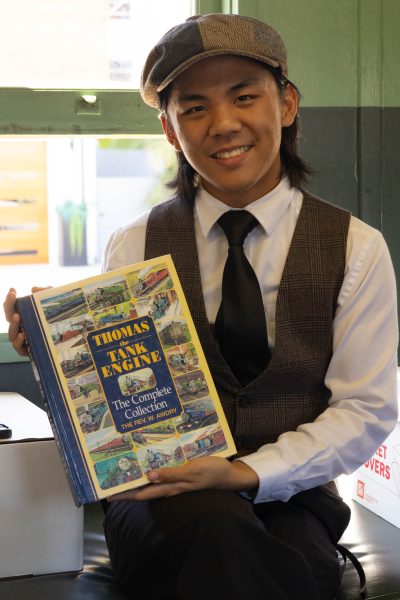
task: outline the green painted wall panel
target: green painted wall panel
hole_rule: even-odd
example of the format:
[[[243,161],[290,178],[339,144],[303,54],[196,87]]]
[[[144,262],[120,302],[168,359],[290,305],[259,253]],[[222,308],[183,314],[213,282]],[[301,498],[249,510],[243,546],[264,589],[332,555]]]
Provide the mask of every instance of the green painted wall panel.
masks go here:
[[[383,0],[384,9],[382,26],[383,36],[383,54],[384,58],[383,65],[383,105],[386,107],[396,107],[400,106],[400,0]]]
[[[214,12],[223,12],[223,4],[224,0],[197,0],[193,1],[192,0],[193,8],[192,14],[206,14]],[[229,11],[224,11],[227,12]]]
[[[358,3],[358,61],[355,74],[357,79],[358,93],[357,105],[362,106],[382,106],[382,62],[383,58],[382,37],[382,4],[381,0],[364,0]]]
[[[32,367],[29,362],[18,362],[14,360],[7,362],[3,360],[0,360],[0,392],[11,392],[18,393],[31,401],[39,407],[44,408],[44,402],[38,385],[33,374]],[[15,351],[13,356],[16,356]],[[0,354],[0,359],[3,358]]]
[[[310,190],[333,202],[346,207],[372,225],[382,230],[388,242],[400,283],[400,212],[398,198],[398,175],[400,168],[400,0],[197,0],[195,12],[230,11],[256,17],[270,23],[280,31],[288,47],[290,75],[303,92],[301,113],[303,125],[302,152],[316,171],[310,182]],[[96,90],[101,105],[96,114],[77,114],[76,103],[86,90],[4,90],[0,91],[0,134],[161,134],[162,130],[153,110],[143,104],[138,92],[122,90]],[[9,343],[0,337],[0,359],[5,346]]]
[[[109,90],[91,91],[97,95],[99,103],[99,109],[94,113],[90,113],[90,106],[87,114],[82,113],[76,108],[82,94],[90,91],[70,90],[60,90],[2,89],[0,93],[0,134],[92,134],[105,135],[134,133],[139,134],[162,134],[162,126],[156,117],[157,112],[143,103],[138,92],[126,90]]]
[[[351,211],[354,215],[359,216],[360,212],[358,193],[358,176],[355,167],[357,163],[357,108],[311,108],[307,107],[300,110],[301,123],[300,154],[314,171],[307,186],[308,190],[334,204],[338,205]]]
[[[398,288],[400,292],[400,214],[399,189],[400,157],[399,147],[400,133],[400,109],[392,108],[388,108],[383,111],[382,120],[382,141],[385,151],[382,155],[382,232],[385,238],[388,242],[394,263],[398,281]],[[400,293],[399,294],[399,305],[400,303]]]
[[[8,339],[8,333],[0,333],[0,363],[4,362],[5,363],[27,362],[30,360],[26,357],[21,357],[16,353]],[[1,382],[0,384],[0,391],[7,391],[1,388]]]
[[[199,12],[230,10],[257,17],[269,22],[280,31],[288,46],[290,75],[303,92],[302,105],[306,107],[371,106],[400,107],[400,0],[199,0],[194,8]],[[100,99],[99,113],[76,114],[76,103],[81,94],[90,90],[0,90],[0,134],[86,133],[90,134],[161,133],[161,129],[154,117],[154,111],[143,105],[137,91],[119,90],[94,90]]]
[[[282,36],[288,49],[289,61],[289,75],[300,88],[303,94],[302,105],[307,106],[353,106],[357,104],[357,78],[354,73],[357,62],[357,41],[358,5],[356,1],[340,0],[309,0],[305,1],[291,0],[269,0],[256,2],[239,2],[239,11],[270,23]]]
[[[302,104],[307,107],[330,106],[400,106],[400,0],[238,0],[239,12],[267,21],[280,32],[288,48],[290,75],[299,86],[303,95]]]

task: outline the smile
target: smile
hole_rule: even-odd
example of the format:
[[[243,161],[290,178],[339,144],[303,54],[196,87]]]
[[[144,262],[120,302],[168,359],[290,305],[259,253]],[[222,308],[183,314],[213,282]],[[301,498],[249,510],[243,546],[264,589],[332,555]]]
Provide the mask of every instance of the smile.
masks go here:
[[[229,151],[221,151],[214,154],[213,153],[213,158],[222,159],[227,159],[232,158],[248,151],[248,150],[252,147],[248,145],[246,146],[242,146]]]

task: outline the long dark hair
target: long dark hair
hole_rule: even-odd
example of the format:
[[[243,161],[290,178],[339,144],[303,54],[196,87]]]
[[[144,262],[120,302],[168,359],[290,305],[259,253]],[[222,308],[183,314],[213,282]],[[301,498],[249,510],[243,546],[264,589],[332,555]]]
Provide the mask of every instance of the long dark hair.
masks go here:
[[[288,176],[291,186],[302,189],[312,171],[312,170],[299,155],[298,150],[298,141],[300,130],[300,126],[299,115],[296,116],[292,124],[288,127],[282,128],[280,155],[284,174]],[[169,189],[174,190],[179,197],[193,200],[196,194],[196,171],[187,160],[183,153],[176,151],[177,163],[177,171],[175,177],[165,185]],[[292,86],[300,99],[301,94],[297,86],[285,77],[279,69],[263,65],[274,77],[282,100],[288,85]],[[167,109],[171,85],[160,93],[160,111],[165,114],[168,120]]]

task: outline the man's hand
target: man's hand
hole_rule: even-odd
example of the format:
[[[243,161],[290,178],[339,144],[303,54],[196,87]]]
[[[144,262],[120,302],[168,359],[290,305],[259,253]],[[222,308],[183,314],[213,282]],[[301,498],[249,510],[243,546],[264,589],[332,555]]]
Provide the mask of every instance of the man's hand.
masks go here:
[[[252,468],[240,461],[231,462],[221,457],[202,457],[194,460],[182,466],[169,468],[165,467],[149,472],[148,477],[151,483],[146,486],[114,495],[108,498],[109,501],[122,500],[128,500],[141,501],[173,496],[181,493],[205,489],[221,489],[239,491],[249,491],[254,490],[258,487],[259,481],[258,476]]]
[[[25,342],[25,334],[20,329],[21,321],[20,316],[16,310],[16,302],[17,294],[15,288],[10,288],[3,304],[5,316],[9,324],[8,336],[11,343],[18,354],[22,356],[27,356],[28,353]],[[47,288],[32,287],[32,293]]]
[[[9,340],[18,354],[22,356],[27,356],[28,352],[25,343],[25,337],[24,333],[20,331],[20,316],[16,310],[16,302],[17,294],[15,288],[10,288],[3,304],[4,311],[6,319],[9,323],[9,327],[8,334]]]

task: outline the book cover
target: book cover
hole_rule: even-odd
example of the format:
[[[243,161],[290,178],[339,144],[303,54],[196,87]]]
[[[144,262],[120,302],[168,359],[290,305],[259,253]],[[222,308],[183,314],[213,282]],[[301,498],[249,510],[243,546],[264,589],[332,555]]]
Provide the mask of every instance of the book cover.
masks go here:
[[[147,475],[150,470],[166,466],[176,466],[204,455],[232,456],[236,450],[172,260],[169,255],[135,264],[64,286],[43,290],[17,300],[17,307],[20,313],[35,374],[40,385],[53,430],[77,505],[98,500],[118,492],[148,483]]]

